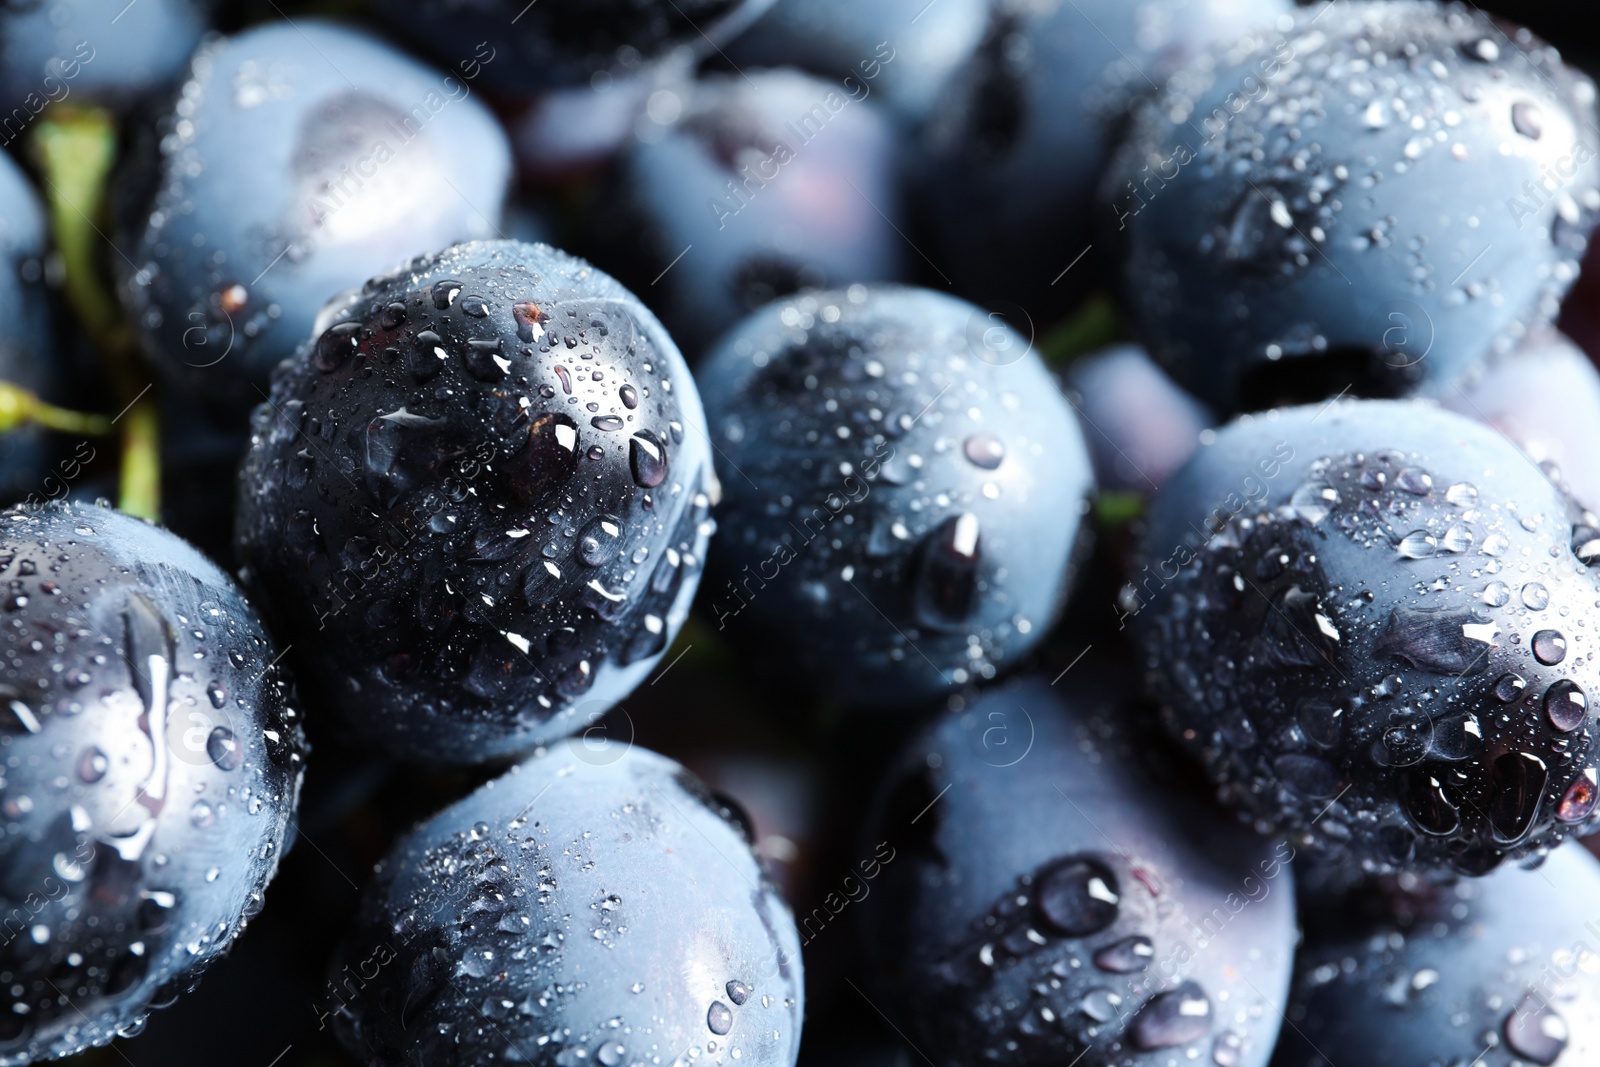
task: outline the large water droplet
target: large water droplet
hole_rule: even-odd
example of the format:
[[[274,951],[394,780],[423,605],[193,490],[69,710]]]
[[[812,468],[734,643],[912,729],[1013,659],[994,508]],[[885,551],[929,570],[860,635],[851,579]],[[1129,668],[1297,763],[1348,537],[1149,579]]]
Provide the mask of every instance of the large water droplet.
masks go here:
[[[1303,733],[1314,743],[1330,749],[1338,744],[1342,731],[1343,709],[1325,700],[1313,697],[1301,699],[1297,709],[1297,720]]]
[[[1549,666],[1557,665],[1564,660],[1567,650],[1567,644],[1564,635],[1554,630],[1541,630],[1532,635],[1531,648],[1536,659],[1542,664]]]
[[[981,468],[990,470],[998,468],[1003,461],[1005,454],[1004,444],[996,435],[986,432],[978,432],[967,437],[963,444],[963,452],[968,461]]]
[[[708,1011],[707,1018],[707,1025],[711,1032],[719,1036],[726,1035],[731,1031],[733,1024],[733,1015],[731,1009],[725,1004],[720,1001],[713,1001]]]
[[[1142,935],[1134,935],[1115,942],[1100,949],[1094,954],[1093,961],[1096,967],[1112,973],[1131,973],[1144,970],[1154,958],[1154,946],[1151,939]]]
[[[1401,799],[1406,811],[1423,831],[1429,834],[1443,836],[1454,832],[1460,823],[1459,812],[1448,798],[1439,779],[1426,771],[1416,770],[1406,773],[1401,780]]]
[[[1193,981],[1185,981],[1178,988],[1151,998],[1135,1018],[1129,1030],[1135,1047],[1146,1051],[1172,1047],[1200,1039],[1208,1035],[1212,1027],[1212,1010],[1209,998],[1201,987]]]
[[[1531,582],[1524,585],[1521,590],[1521,598],[1523,605],[1532,610],[1542,610],[1548,606],[1550,597],[1547,589],[1543,584],[1536,582]]]
[[[599,567],[614,558],[620,548],[621,520],[611,515],[602,515],[590,521],[578,536],[577,553],[583,563],[592,567]]]
[[[1479,672],[1486,667],[1494,629],[1485,617],[1471,611],[1428,611],[1402,607],[1393,610],[1375,647],[1375,654],[1400,658],[1415,668],[1433,673],[1457,676]]]
[[[1290,498],[1290,508],[1299,519],[1313,525],[1319,524],[1340,501],[1339,492],[1326,482],[1314,481],[1304,483],[1297,487]]]
[[[1040,875],[1037,884],[1037,906],[1042,922],[1063,936],[1082,937],[1106,928],[1116,919],[1120,902],[1116,878],[1108,868],[1096,860],[1085,857],[1069,857],[1055,863]]]
[[[242,746],[233,732],[225,726],[216,726],[210,733],[206,742],[206,751],[208,756],[217,767],[225,771],[232,771],[240,766],[243,756]]]
[[[1397,475],[1395,481],[1396,487],[1410,495],[1425,496],[1432,492],[1433,482],[1431,475],[1427,472],[1418,468],[1404,468]]]
[[[913,611],[920,624],[932,629],[949,629],[963,626],[979,605],[978,583],[981,554],[979,522],[972,512],[965,512],[948,518],[926,536],[919,547],[912,577]]]
[[[1521,1059],[1546,1067],[1554,1065],[1567,1047],[1570,1035],[1566,1023],[1544,996],[1530,991],[1507,1018],[1504,1025],[1504,1033],[1508,1047]]]
[[[1517,701],[1526,689],[1527,681],[1515,673],[1507,673],[1499,678],[1496,682],[1493,691],[1494,698],[1502,703],[1511,703]]]
[[[1568,788],[1558,805],[1557,817],[1560,821],[1568,823],[1580,822],[1587,818],[1595,809],[1600,797],[1600,773],[1594,768],[1586,768]]]
[[[576,471],[579,460],[579,431],[576,421],[564,413],[554,411],[535,418],[528,427],[528,446],[513,458],[510,469],[510,484],[521,500],[538,501],[557,491]]]
[[[1480,722],[1475,714],[1467,712],[1439,719],[1434,725],[1429,755],[1452,761],[1471,758],[1480,752],[1483,746],[1483,736]]]
[[[1576,684],[1568,680],[1560,680],[1549,686],[1544,699],[1544,711],[1552,727],[1561,732],[1570,732],[1579,728],[1587,720],[1587,698],[1585,692]]]
[[[1529,101],[1518,101],[1512,104],[1511,117],[1513,128],[1522,136],[1535,140],[1541,137],[1543,129],[1543,120],[1542,113],[1537,105]]]
[[[1519,840],[1532,824],[1537,814],[1548,777],[1545,761],[1529,752],[1507,752],[1494,761],[1491,774],[1493,792],[1489,804],[1489,820],[1498,837],[1507,843]]]
[[[1413,560],[1428,558],[1435,554],[1438,546],[1435,537],[1427,531],[1419,529],[1406,534],[1397,545],[1396,551],[1401,558]]]
[[[668,456],[666,444],[650,429],[642,429],[635,432],[630,439],[630,465],[635,482],[643,488],[652,488],[658,486],[666,479],[668,471]]]

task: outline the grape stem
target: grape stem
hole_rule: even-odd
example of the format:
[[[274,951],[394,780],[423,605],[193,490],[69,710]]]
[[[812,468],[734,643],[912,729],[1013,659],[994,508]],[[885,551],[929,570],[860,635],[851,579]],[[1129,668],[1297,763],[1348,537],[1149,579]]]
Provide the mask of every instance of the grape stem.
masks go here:
[[[116,423],[121,436],[120,510],[159,522],[160,500],[159,410],[138,361],[133,334],[99,266],[102,248],[111,244],[95,221],[105,216],[107,183],[117,155],[117,131],[113,115],[105,109],[62,104],[52,106],[33,129],[31,148],[45,185],[57,250],[63,266],[66,297],[97,347],[126,408],[123,414],[105,424]],[[33,417],[45,426],[51,418],[77,413],[38,409]]]

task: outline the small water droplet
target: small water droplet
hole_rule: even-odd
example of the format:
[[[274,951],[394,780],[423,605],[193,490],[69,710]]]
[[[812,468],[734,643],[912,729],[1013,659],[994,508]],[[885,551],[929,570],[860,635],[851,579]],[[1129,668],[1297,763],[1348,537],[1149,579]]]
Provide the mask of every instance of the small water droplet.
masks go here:
[[[1005,454],[1004,444],[996,435],[986,432],[978,432],[967,437],[963,444],[963,452],[968,461],[981,468],[990,470],[998,468],[1004,460]]]
[[[218,768],[225,771],[231,771],[238,768],[242,761],[242,746],[232,731],[224,726],[217,726],[210,733],[206,742],[206,754]]]
[[[1538,105],[1528,101],[1517,101],[1512,105],[1511,116],[1513,127],[1521,135],[1537,141],[1541,136],[1543,129],[1543,117]]]

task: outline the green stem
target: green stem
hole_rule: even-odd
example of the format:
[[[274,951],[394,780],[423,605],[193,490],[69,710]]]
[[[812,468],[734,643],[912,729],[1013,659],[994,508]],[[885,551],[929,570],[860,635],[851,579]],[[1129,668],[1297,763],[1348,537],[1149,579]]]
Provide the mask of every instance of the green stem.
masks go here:
[[[1120,335],[1120,327],[1115,305],[1104,293],[1092,296],[1080,306],[1077,312],[1045,337],[1040,347],[1047,362],[1060,367],[1081,355],[1117,340]]]
[[[123,512],[145,518],[153,522],[159,521],[161,496],[159,457],[159,408],[152,398],[145,397],[134,404],[123,418],[123,438],[119,507]]]
[[[33,129],[31,148],[42,173],[51,213],[56,246],[64,268],[66,296],[101,353],[123,402],[130,406],[121,423],[122,479],[119,507],[126,512],[158,521],[160,492],[159,417],[138,362],[132,332],[100,268],[100,256],[107,241],[95,220],[104,218],[107,184],[118,152],[115,118],[105,109],[56,104]],[[57,416],[40,413],[40,421]]]

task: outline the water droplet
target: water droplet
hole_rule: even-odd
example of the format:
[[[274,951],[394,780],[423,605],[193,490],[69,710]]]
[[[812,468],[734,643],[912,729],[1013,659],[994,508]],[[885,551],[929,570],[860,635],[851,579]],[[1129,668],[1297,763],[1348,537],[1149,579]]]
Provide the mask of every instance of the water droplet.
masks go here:
[[[1101,1023],[1107,1022],[1118,1015],[1122,999],[1118,994],[1104,987],[1094,987],[1085,992],[1078,1005],[1078,1009],[1092,1020]]]
[[[1511,107],[1511,118],[1513,126],[1517,133],[1530,139],[1537,140],[1542,136],[1543,120],[1542,113],[1537,105],[1528,101],[1517,101]]]
[[[1440,543],[1441,548],[1448,553],[1457,554],[1465,552],[1473,545],[1475,539],[1471,530],[1461,524],[1456,524],[1449,527]]]
[[[432,298],[435,308],[439,310],[448,310],[452,304],[462,288],[462,282],[447,279],[436,282],[431,290]]]
[[[946,519],[925,537],[918,549],[912,577],[913,610],[920,624],[931,629],[961,628],[979,606],[979,570],[982,558],[978,517],[970,511]]]
[[[1393,610],[1374,648],[1375,655],[1398,657],[1414,667],[1433,673],[1458,676],[1483,670],[1487,665],[1487,652],[1491,648],[1495,628],[1482,616],[1472,611],[1428,611],[1401,607]]]
[[[1549,600],[1549,592],[1545,586],[1537,582],[1531,582],[1524,585],[1521,590],[1521,598],[1523,605],[1532,610],[1542,610],[1548,606]]]
[[[513,305],[512,312],[517,329],[518,338],[524,343],[532,343],[543,337],[544,331],[542,324],[544,317],[542,311],[536,304],[528,302],[520,302]]]
[[[1571,544],[1576,557],[1587,566],[1594,566],[1600,563],[1600,531],[1588,525],[1579,525],[1574,527]]]
[[[619,388],[619,396],[624,406],[630,410],[637,409],[639,401],[637,390],[632,385],[624,384]]]
[[[1210,1000],[1202,988],[1194,981],[1185,981],[1178,988],[1151,998],[1135,1018],[1129,1030],[1135,1047],[1146,1051],[1172,1047],[1200,1039],[1208,1035],[1212,1027],[1212,1010]]]
[[[708,1011],[707,1018],[707,1025],[711,1032],[719,1036],[726,1035],[731,1031],[733,1024],[733,1015],[731,1009],[725,1004],[720,1001],[713,1001]]]
[[[1502,555],[1509,546],[1509,539],[1501,534],[1495,533],[1488,535],[1483,544],[1483,553],[1494,558]]]
[[[1342,730],[1343,710],[1324,700],[1316,698],[1305,698],[1300,701],[1297,711],[1297,721],[1308,739],[1320,746],[1330,748],[1337,746]]]
[[[1490,583],[1484,590],[1481,597],[1490,607],[1498,607],[1503,606],[1509,602],[1511,594],[1509,586],[1505,582],[1496,580]]]
[[[1560,680],[1549,686],[1544,699],[1544,711],[1552,727],[1561,732],[1570,732],[1579,728],[1587,720],[1587,698],[1585,692],[1576,684],[1568,680]]]
[[[211,826],[215,821],[215,812],[212,806],[204,800],[196,800],[190,810],[190,823],[197,828],[205,828]]]
[[[1395,482],[1396,487],[1410,495],[1425,496],[1432,492],[1433,480],[1429,473],[1418,468],[1404,468],[1397,474]]]
[[[610,432],[622,429],[625,424],[621,416],[610,415],[591,417],[591,425],[600,430]]]
[[[635,432],[630,439],[630,465],[635,482],[643,488],[653,488],[665,481],[668,471],[668,457],[666,444],[652,430],[642,429]]]
[[[1492,794],[1489,805],[1489,820],[1498,837],[1507,843],[1519,840],[1532,824],[1537,814],[1548,777],[1545,761],[1529,752],[1509,752],[1497,757],[1492,766]]]
[[[1481,725],[1476,715],[1468,711],[1439,720],[1434,725],[1429,755],[1452,761],[1472,758],[1483,748],[1483,737]]]
[[[539,501],[563,486],[576,470],[579,462],[579,429],[576,422],[564,413],[556,412],[542,415],[532,421],[528,429],[528,446],[513,458],[510,469],[510,481],[513,489],[523,501]]]
[[[1072,937],[1082,937],[1102,930],[1116,920],[1120,902],[1115,875],[1100,862],[1086,857],[1069,857],[1053,864],[1038,879],[1036,904],[1042,921],[1059,934]]]
[[[1446,500],[1454,506],[1464,508],[1472,506],[1477,500],[1478,492],[1475,486],[1465,482],[1452,484],[1446,491]]]
[[[1415,530],[1404,536],[1397,546],[1397,553],[1402,558],[1414,560],[1428,558],[1434,555],[1437,549],[1437,542],[1433,535],[1425,530]]]
[[[511,363],[503,357],[502,342],[497,338],[484,339],[469,339],[461,350],[462,359],[469,373],[478,381],[493,383],[503,380],[511,367]]]
[[[210,733],[206,742],[206,751],[208,756],[217,767],[224,771],[231,771],[239,768],[243,757],[242,746],[232,731],[224,726],[216,726]]]
[[[1570,1035],[1566,1023],[1543,995],[1529,991],[1507,1018],[1503,1028],[1508,1047],[1521,1059],[1546,1067],[1554,1065],[1567,1047]]]
[[[1532,635],[1531,646],[1534,656],[1542,665],[1551,666],[1558,664],[1564,660],[1567,650],[1567,644],[1564,635],[1554,630],[1541,630]]]
[[[751,986],[736,979],[732,979],[726,983],[725,990],[729,998],[735,1006],[742,1006],[747,1002],[753,990]]]
[[[1134,935],[1101,948],[1094,954],[1093,961],[1096,967],[1112,973],[1131,973],[1144,970],[1154,957],[1154,946],[1151,939],[1142,935]]]
[[[615,557],[620,547],[621,520],[609,515],[602,515],[592,520],[585,526],[578,539],[577,553],[583,563],[592,567],[601,566]]]
[[[1496,681],[1493,693],[1496,699],[1502,703],[1510,703],[1519,700],[1527,685],[1526,680],[1514,673],[1507,673]]]
[[[1594,768],[1586,768],[1568,788],[1558,806],[1557,817],[1561,822],[1572,823],[1584,821],[1595,809],[1600,797],[1600,773]]]
[[[343,322],[331,326],[320,335],[316,342],[314,360],[317,369],[325,374],[335,372],[355,351],[360,338],[361,322]]]
[[[1297,487],[1290,499],[1290,507],[1296,516],[1303,521],[1315,525],[1324,520],[1340,499],[1338,492],[1326,482],[1314,481],[1304,483]]]
[[[1406,773],[1401,779],[1400,790],[1402,803],[1407,812],[1425,833],[1441,836],[1455,832],[1460,822],[1458,810],[1449,800],[1439,779],[1426,771],[1415,770]]]
[[[1003,442],[994,434],[986,432],[978,432],[967,437],[963,445],[963,452],[969,462],[981,468],[990,470],[998,468],[1004,460],[1005,448]]]
[[[105,753],[97,747],[91,746],[85,748],[80,754],[77,764],[77,774],[80,780],[86,783],[92,783],[97,782],[105,776],[109,767],[109,760]]]

